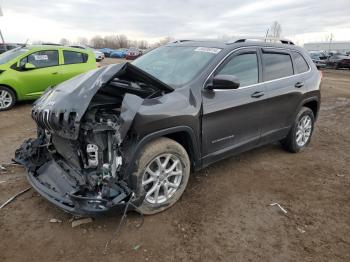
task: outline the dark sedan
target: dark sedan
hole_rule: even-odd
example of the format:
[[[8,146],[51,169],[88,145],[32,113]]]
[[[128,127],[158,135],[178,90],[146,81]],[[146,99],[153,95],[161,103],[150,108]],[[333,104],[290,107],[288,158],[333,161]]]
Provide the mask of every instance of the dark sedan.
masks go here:
[[[328,58],[327,63],[327,67],[332,67],[333,69],[346,68],[350,69],[350,56],[341,55],[337,55],[337,54]]]
[[[126,54],[126,59],[129,60],[133,60],[137,58],[142,55],[142,52],[138,49],[129,49]]]
[[[325,68],[326,66],[326,57],[323,55],[319,53],[310,53],[310,56],[312,60],[318,69]]]

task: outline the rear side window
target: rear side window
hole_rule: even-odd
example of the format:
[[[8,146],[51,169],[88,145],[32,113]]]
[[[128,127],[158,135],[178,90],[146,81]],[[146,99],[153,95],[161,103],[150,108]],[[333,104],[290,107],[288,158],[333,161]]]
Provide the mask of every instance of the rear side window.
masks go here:
[[[248,53],[246,54],[242,54],[234,57],[216,74],[225,75],[234,75],[239,79],[240,83],[240,87],[256,84],[258,83],[258,61],[256,53]]]
[[[56,50],[47,50],[45,51],[39,51],[31,54],[24,58],[20,61],[20,66],[22,66],[27,63],[31,63],[32,64],[37,68],[42,68],[46,67],[57,66],[58,64],[58,51]]]
[[[64,49],[63,53],[64,59],[64,64],[70,64],[85,63],[87,61],[88,57],[88,55],[87,54],[73,51],[65,51]]]
[[[309,70],[309,67],[307,63],[301,54],[300,54],[296,52],[292,52],[293,59],[294,61],[295,69],[295,73],[298,74],[306,72]]]
[[[264,63],[264,81],[267,81],[285,77],[293,75],[293,70],[292,61],[290,55],[286,54],[278,53],[263,53],[262,55]]]

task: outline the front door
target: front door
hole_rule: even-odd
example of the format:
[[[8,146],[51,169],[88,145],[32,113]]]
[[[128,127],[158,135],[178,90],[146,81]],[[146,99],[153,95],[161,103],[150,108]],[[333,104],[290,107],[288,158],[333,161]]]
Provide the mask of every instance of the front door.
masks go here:
[[[21,59],[19,65],[18,78],[21,84],[21,91],[26,97],[31,98],[31,97],[35,98],[39,96],[50,86],[57,85],[60,81],[59,76],[60,72],[59,55],[57,50],[45,50],[36,52],[35,52]],[[35,67],[34,69],[24,70],[23,67],[27,63],[32,63]]]
[[[203,164],[205,165],[220,159],[230,153],[234,153],[247,146],[257,144],[260,136],[263,113],[264,87],[259,82],[261,74],[260,65],[260,58],[256,49],[245,49],[234,53],[224,61],[222,65],[214,72],[214,75],[235,75],[240,81],[240,86],[238,89],[226,90],[203,90],[203,109],[202,128]]]

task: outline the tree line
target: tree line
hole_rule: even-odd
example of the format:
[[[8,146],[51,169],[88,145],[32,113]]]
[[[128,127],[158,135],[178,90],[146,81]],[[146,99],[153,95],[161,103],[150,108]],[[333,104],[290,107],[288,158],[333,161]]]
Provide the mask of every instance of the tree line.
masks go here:
[[[142,49],[154,48],[165,44],[173,40],[171,37],[166,37],[155,43],[150,43],[146,40],[131,40],[125,35],[119,34],[121,35],[108,35],[103,37],[99,35],[97,35],[89,39],[85,37],[78,37],[76,41],[72,41],[66,38],[62,38],[59,42],[59,44],[68,46],[69,45],[78,45],[89,46],[97,49],[104,48],[109,48],[113,49],[126,48],[134,47]]]
[[[69,45],[78,45],[89,46],[96,49],[105,48],[109,48],[114,49],[135,47],[141,49],[154,48],[168,43],[175,40],[171,37],[166,37],[162,39],[155,43],[151,43],[146,40],[135,40],[129,39],[126,35],[122,34],[115,34],[103,36],[96,35],[90,39],[83,37],[78,37],[76,40],[72,41],[66,38],[62,38],[59,42],[59,44],[68,46]],[[265,37],[268,38],[268,37],[278,39],[281,37],[282,32],[282,28],[278,21],[274,21],[270,27],[268,27]],[[223,41],[233,39],[235,38],[235,36],[223,35],[218,37],[218,39]],[[37,41],[32,44],[39,44],[44,43],[41,41]]]

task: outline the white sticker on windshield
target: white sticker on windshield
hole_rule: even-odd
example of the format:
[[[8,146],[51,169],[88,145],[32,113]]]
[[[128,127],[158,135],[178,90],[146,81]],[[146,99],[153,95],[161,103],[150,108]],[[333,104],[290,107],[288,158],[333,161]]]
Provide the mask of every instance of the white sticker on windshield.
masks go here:
[[[201,52],[205,52],[217,54],[222,50],[218,48],[199,47],[198,47],[193,51]]]
[[[38,61],[43,60],[48,60],[48,55],[34,55],[34,59]]]

